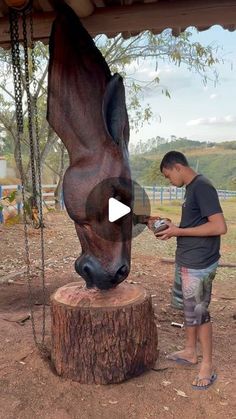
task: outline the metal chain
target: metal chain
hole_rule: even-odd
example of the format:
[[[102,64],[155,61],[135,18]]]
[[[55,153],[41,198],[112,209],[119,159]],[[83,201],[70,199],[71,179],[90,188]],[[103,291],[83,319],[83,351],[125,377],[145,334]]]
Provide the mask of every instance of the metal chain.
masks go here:
[[[43,295],[43,312],[42,335],[42,346],[44,346],[45,334],[46,312],[46,298],[45,275],[45,266],[44,231],[43,209],[42,198],[42,190],[41,167],[40,151],[39,128],[38,116],[37,99],[37,89],[36,74],[35,51],[35,46],[33,32],[33,16],[31,10],[30,17],[30,25],[31,47],[32,75],[33,85],[33,111],[35,131],[36,155],[36,168],[38,180],[39,207],[40,238],[41,240],[41,276]]]
[[[42,339],[41,343],[38,342],[36,332],[34,314],[33,308],[32,279],[30,261],[29,243],[28,234],[25,189],[25,179],[22,161],[21,143],[21,139],[23,135],[24,128],[23,119],[22,96],[22,89],[21,70],[20,59],[19,36],[18,18],[19,14],[14,10],[10,9],[9,17],[10,21],[11,46],[14,88],[16,109],[17,133],[17,143],[20,177],[21,175],[22,189],[23,213],[25,245],[26,257],[27,273],[29,296],[29,304],[34,342],[43,355],[45,351],[44,343],[45,331],[45,292],[44,269],[44,246],[42,251],[43,259],[42,265],[43,285],[43,292],[44,296],[43,307],[43,320]],[[31,165],[34,154],[34,147],[32,133],[32,125],[31,108],[28,103],[28,113],[30,114],[28,124],[29,122],[30,147],[32,148],[31,159]],[[25,46],[25,39],[27,44],[27,37],[26,22],[25,24],[25,30],[23,27],[24,37],[24,48]],[[28,50],[26,55],[25,53],[26,72],[28,68]],[[35,179],[34,161],[33,163],[32,177]],[[41,238],[41,247],[43,244],[43,238]],[[28,89],[29,87],[29,76],[28,78]],[[27,95],[27,104],[28,102],[28,93]]]
[[[30,258],[29,251],[29,247],[28,230],[26,209],[25,186],[25,180],[22,161],[21,142],[21,138],[23,135],[23,120],[22,97],[22,87],[21,74],[20,57],[19,40],[18,17],[17,12],[10,10],[9,18],[10,18],[11,47],[12,58],[13,76],[15,98],[16,110],[17,132],[17,142],[19,169],[21,178],[22,186],[23,215],[24,223],[24,229],[25,245],[26,257],[27,273],[28,285],[31,281]],[[32,301],[30,301],[31,322],[33,318],[32,311]],[[36,335],[34,325],[33,327],[33,335],[35,341],[36,339]]]
[[[17,130],[19,134],[23,134],[23,120],[22,97],[21,75],[20,68],[20,59],[19,42],[18,21],[17,14],[12,10],[10,10],[9,19],[10,17],[11,48],[12,58],[13,74],[15,94],[16,115],[17,123]],[[20,141],[19,144],[20,149]]]
[[[32,109],[30,89],[29,66],[28,48],[27,31],[27,21],[25,12],[23,12],[22,15],[23,39],[24,56],[25,72],[25,87],[27,99],[28,117],[28,128],[30,147],[30,154],[31,172],[32,178],[33,200],[33,209],[37,207],[37,187],[36,180],[35,157],[35,147],[33,133],[33,128]]]

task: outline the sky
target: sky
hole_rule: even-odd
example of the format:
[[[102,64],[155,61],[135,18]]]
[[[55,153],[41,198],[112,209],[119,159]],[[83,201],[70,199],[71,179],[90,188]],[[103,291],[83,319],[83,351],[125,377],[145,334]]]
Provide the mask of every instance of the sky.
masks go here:
[[[170,99],[164,95],[157,89],[147,92],[142,100],[143,104],[148,103],[150,104],[154,113],[154,117],[150,123],[146,123],[138,132],[131,131],[130,141],[134,144],[140,139],[144,141],[150,138],[158,136],[169,138],[173,135],[180,137],[186,137],[193,140],[217,142],[231,140],[236,140],[236,31],[232,32],[225,30],[219,26],[215,26],[203,32],[194,31],[194,40],[198,41],[204,45],[215,44],[219,45],[220,49],[220,54],[223,58],[224,62],[216,66],[219,77],[217,85],[212,81],[208,81],[205,87],[201,77],[195,73],[188,71],[187,67],[182,65],[178,67],[173,64],[160,62],[157,72],[152,64],[145,62],[136,67],[136,73],[131,72],[135,78],[150,80],[155,76],[159,76],[161,86],[167,88],[171,95]]]

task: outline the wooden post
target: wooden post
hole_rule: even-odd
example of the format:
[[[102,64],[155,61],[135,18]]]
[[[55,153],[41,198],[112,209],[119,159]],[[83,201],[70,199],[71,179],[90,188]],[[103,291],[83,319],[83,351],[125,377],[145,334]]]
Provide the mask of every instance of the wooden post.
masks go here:
[[[123,283],[113,289],[106,291],[92,289],[88,290],[81,283],[73,282],[58,289],[51,298],[52,334],[52,360],[57,372],[60,376],[88,384],[104,384],[117,383],[138,375],[154,366],[158,355],[157,346],[157,333],[151,299],[145,290],[135,284]]]

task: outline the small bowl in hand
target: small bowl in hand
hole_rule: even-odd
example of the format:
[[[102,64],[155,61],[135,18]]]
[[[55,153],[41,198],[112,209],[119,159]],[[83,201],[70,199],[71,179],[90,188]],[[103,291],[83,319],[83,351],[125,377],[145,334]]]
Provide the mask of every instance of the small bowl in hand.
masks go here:
[[[154,232],[155,233],[153,234],[158,233],[167,229],[169,226],[166,222],[166,221],[171,222],[171,220],[167,218],[161,218],[157,220],[156,220],[153,225]]]

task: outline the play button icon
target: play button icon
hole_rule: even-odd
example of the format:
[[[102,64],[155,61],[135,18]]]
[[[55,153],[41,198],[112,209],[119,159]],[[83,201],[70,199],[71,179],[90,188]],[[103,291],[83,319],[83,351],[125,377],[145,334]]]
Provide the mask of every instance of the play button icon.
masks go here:
[[[108,211],[108,218],[110,222],[114,222],[119,219],[131,212],[131,208],[114,198],[109,198]]]
[[[85,213],[86,227],[86,232],[92,231],[94,235],[113,242],[128,241],[137,236],[147,227],[144,221],[145,217],[150,215],[151,210],[149,197],[146,191],[136,182],[128,178],[118,177],[114,177],[105,179],[92,188],[86,200]]]

